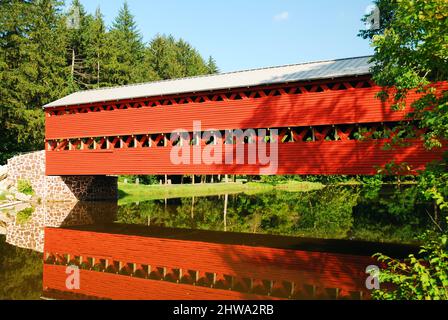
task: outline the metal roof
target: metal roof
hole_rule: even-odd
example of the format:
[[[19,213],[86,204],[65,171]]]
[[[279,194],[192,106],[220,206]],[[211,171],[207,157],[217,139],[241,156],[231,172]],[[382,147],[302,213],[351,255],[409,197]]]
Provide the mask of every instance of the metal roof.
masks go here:
[[[370,73],[371,64],[369,64],[370,56],[359,57],[306,63],[241,71],[210,75],[170,80],[160,81],[116,87],[82,91],[74,93],[44,106],[46,108],[76,105],[101,102],[121,100],[157,96],[227,89],[301,81],[335,78],[340,77],[365,75]]]

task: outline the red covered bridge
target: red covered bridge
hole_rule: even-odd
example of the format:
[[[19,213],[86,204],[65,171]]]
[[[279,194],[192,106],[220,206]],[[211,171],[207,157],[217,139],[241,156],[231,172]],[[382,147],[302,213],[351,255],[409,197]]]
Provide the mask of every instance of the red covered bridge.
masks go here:
[[[320,174],[373,175],[380,168],[391,162],[407,164],[413,171],[421,169],[430,161],[440,159],[443,150],[427,151],[418,137],[405,145],[389,149],[384,147],[399,121],[403,121],[410,110],[409,105],[403,111],[392,111],[389,103],[384,103],[375,97],[381,89],[371,79],[369,57],[353,58],[253,70],[86,91],[75,93],[45,106],[46,118],[46,175],[188,174],[260,174],[260,170],[268,166],[258,155],[251,160],[248,154],[252,144],[269,146],[278,141],[278,157],[269,159],[275,162],[276,170],[270,174]],[[191,151],[183,155],[190,161],[180,163],[172,160],[172,149],[180,146]],[[225,139],[227,130],[254,129],[254,135]],[[270,139],[260,135],[259,128],[271,132]],[[245,152],[242,160],[237,161],[238,147]],[[201,151],[213,146],[213,154],[204,155]],[[409,103],[419,97],[415,94],[409,98]],[[447,84],[439,84],[441,88],[448,89]],[[195,128],[200,120],[201,129]]]

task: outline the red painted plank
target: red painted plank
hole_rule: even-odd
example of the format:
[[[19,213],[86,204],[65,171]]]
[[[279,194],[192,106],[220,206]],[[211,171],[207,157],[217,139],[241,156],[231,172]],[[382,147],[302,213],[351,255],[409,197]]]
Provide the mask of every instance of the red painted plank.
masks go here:
[[[276,174],[292,174],[305,175],[309,174],[324,175],[342,174],[347,175],[373,175],[377,173],[377,169],[391,162],[400,163],[404,162],[410,165],[413,170],[422,170],[428,162],[441,159],[447,148],[429,151],[425,149],[421,140],[409,140],[409,146],[397,147],[391,150],[384,150],[384,141],[361,141],[350,140],[346,141],[330,141],[303,143],[289,143],[279,144],[278,155],[278,170]],[[131,174],[260,174],[260,168],[267,168],[259,164],[248,164],[247,153],[243,165],[233,164],[234,165],[218,164],[209,165],[201,164],[173,164],[170,159],[171,147],[162,147],[158,148],[135,148],[108,150],[62,151],[47,151],[46,158],[46,175],[108,175]],[[193,150],[190,157],[193,159]]]
[[[259,296],[252,294],[246,294],[234,291],[223,290],[157,281],[135,278],[113,274],[88,271],[84,269],[80,271],[80,290],[68,290],[65,284],[67,277],[65,270],[66,266],[44,265],[43,279],[44,295],[46,290],[54,290],[71,293],[84,295],[101,299],[126,300],[272,300],[272,298],[265,296]]]
[[[397,121],[403,119],[410,110],[392,111],[389,104],[383,103],[374,96],[380,91],[380,87],[348,90],[311,93],[295,95],[276,96],[244,100],[197,103],[173,106],[145,107],[146,108],[84,113],[50,117],[46,117],[46,138],[50,139],[138,134],[157,133],[168,133],[178,129],[193,131],[193,121],[201,120],[203,129],[213,129],[264,128],[325,125]]]

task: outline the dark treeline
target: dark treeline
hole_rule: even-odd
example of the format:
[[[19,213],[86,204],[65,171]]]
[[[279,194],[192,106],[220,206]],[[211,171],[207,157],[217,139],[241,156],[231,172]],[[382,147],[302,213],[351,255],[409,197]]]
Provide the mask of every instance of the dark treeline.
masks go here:
[[[196,49],[183,39],[177,39],[170,35],[157,35],[148,43],[144,43],[141,34],[127,3],[123,5],[111,26],[106,26],[99,7],[93,15],[86,12],[79,0],[74,0],[71,4],[70,9],[66,11],[64,2],[56,0],[0,0],[0,114],[1,124],[0,147],[0,165],[17,153],[42,149],[44,142],[44,117],[42,109],[43,105],[75,91],[182,77],[216,73],[218,69],[213,58],[204,59]]]

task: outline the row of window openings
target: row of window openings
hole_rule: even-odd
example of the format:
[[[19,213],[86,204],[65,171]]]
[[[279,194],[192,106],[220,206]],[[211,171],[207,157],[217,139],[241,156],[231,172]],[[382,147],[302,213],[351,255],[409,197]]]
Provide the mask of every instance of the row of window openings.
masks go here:
[[[47,253],[45,264],[52,265],[76,265],[84,270],[90,270],[101,272],[112,273],[139,278],[146,279],[206,287],[240,292],[257,294],[290,299],[302,296],[315,296],[318,290],[315,286],[306,284],[299,286],[294,282],[290,281],[260,280],[246,277],[238,278],[231,275],[220,274],[180,268],[155,267],[143,264],[139,265],[132,263],[124,263],[114,260],[109,263],[108,259],[83,258],[79,256],[74,256],[70,261],[71,255],[53,255]],[[339,290],[335,288],[319,288],[322,292],[321,293],[337,299]],[[362,298],[363,292],[357,292]]]
[[[298,86],[297,88],[281,89],[271,89],[235,93],[226,93],[217,95],[197,96],[188,97],[193,103],[201,103],[211,101],[221,102],[225,100],[225,98],[229,100],[242,100],[246,97],[257,99],[266,96],[279,96],[285,94],[303,94],[302,90]],[[182,98],[176,98],[154,101],[147,101],[145,104],[140,102],[131,104],[108,105],[85,107],[63,110],[49,111],[49,116],[79,113],[84,113],[102,111],[117,109],[124,110],[131,108],[142,108],[143,106],[154,107],[159,105],[166,106],[177,104],[185,104],[192,103],[187,100],[187,96]],[[328,89],[333,91],[346,90],[352,88],[371,88],[372,84],[368,81],[357,82],[351,81],[353,82],[324,84]],[[320,85],[305,85],[304,87],[306,91],[316,93],[324,92],[326,90]]]
[[[286,129],[266,130],[266,136],[257,137],[257,131],[248,132],[244,135],[238,134],[234,135],[228,134],[226,136],[226,131],[204,132],[200,134],[177,134],[173,136],[169,134],[138,135],[132,136],[84,138],[78,139],[71,139],[59,141],[53,140],[48,141],[48,149],[52,150],[56,149],[61,150],[103,150],[119,148],[144,148],[155,147],[208,145],[227,144],[225,145],[242,144],[251,144],[255,143],[259,140],[269,143],[277,142],[284,143],[310,142],[329,141],[352,140],[381,139],[389,139],[397,133],[396,128],[385,125],[381,127],[331,127],[301,128],[297,129],[291,128]],[[58,148],[62,143],[65,143],[62,148]]]

